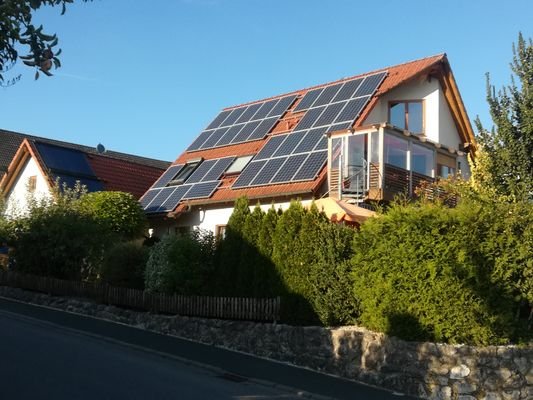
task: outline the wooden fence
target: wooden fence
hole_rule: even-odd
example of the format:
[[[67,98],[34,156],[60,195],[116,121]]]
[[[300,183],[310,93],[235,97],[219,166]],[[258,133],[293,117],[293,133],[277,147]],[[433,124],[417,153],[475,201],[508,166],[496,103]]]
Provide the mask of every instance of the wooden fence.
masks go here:
[[[6,286],[47,293],[54,295],[90,298],[100,303],[162,313],[175,314],[187,316],[226,319],[264,321],[279,321],[280,305],[280,298],[245,298],[223,297],[191,296],[157,294],[135,289],[113,287],[103,283],[94,283],[70,281],[24,274],[11,271],[0,271],[0,286]]]

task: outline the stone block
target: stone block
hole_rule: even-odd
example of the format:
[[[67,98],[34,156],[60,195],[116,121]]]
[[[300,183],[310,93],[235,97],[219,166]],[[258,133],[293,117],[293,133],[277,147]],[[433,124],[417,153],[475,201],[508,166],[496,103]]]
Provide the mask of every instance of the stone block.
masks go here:
[[[462,379],[466,377],[470,374],[470,368],[463,364],[451,368],[450,373],[450,379]]]
[[[520,398],[520,391],[518,390],[513,390],[515,391],[507,392],[503,392],[502,395],[503,399],[506,400],[519,400]]]
[[[486,393],[481,399],[482,400],[501,400],[501,396],[498,394],[497,393],[489,392],[490,393]]]
[[[477,400],[476,397],[469,395],[459,395],[457,398],[457,400]]]
[[[477,390],[477,386],[475,384],[465,383],[458,383],[454,384],[455,391],[459,394],[469,394],[473,393]]]
[[[515,357],[513,360],[518,369],[521,374],[526,374],[528,370],[529,364],[527,358],[523,357]]]
[[[526,381],[528,385],[533,385],[533,367],[531,367],[528,372],[525,376]]]

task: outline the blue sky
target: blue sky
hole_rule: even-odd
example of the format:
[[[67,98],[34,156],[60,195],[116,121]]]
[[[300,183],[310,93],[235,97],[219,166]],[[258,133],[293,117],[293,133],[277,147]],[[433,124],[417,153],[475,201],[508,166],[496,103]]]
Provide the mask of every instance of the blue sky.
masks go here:
[[[44,24],[48,33],[57,33],[60,38],[62,67],[53,78],[42,77],[37,81],[33,81],[33,71],[18,64],[11,74],[22,73],[22,79],[15,86],[0,89],[0,128],[95,146],[101,142],[109,149],[169,160],[174,160],[215,116],[221,108],[274,95],[443,52],[447,54],[470,118],[479,115],[486,124],[490,123],[485,97],[485,73],[489,72],[496,87],[509,83],[512,46],[520,30],[526,37],[533,37],[533,2],[529,0],[439,0],[368,1],[342,0],[163,0],[142,1],[120,0],[97,0],[91,3],[79,2],[69,7],[65,15],[60,16],[60,9],[44,9],[36,14],[35,22]]]

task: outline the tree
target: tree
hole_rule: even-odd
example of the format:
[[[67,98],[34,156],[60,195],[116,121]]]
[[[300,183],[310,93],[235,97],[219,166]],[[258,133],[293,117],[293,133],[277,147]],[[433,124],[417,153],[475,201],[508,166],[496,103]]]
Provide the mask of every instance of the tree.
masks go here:
[[[48,76],[52,75],[50,71],[53,67],[58,69],[61,65],[58,57],[62,50],[54,50],[58,43],[58,36],[46,34],[42,25],[36,27],[32,22],[32,15],[35,11],[44,6],[62,6],[61,15],[65,13],[67,4],[75,2],[72,0],[0,0],[0,85],[10,86],[20,79],[20,75],[6,82],[4,74],[14,66],[19,58],[25,65],[36,69],[35,79],[38,79],[40,71]],[[22,46],[29,48],[27,54],[21,56],[17,47]],[[86,2],[91,0],[82,0]]]
[[[533,43],[531,39],[527,41],[519,34],[517,46],[513,45],[513,55],[511,85],[504,87],[496,93],[495,87],[491,85],[489,76],[487,72],[487,99],[492,119],[495,125],[490,131],[483,127],[479,118],[475,119],[479,135],[479,140],[481,144],[481,152],[485,153],[482,159],[483,184],[492,186],[500,194],[511,196],[515,199],[527,198],[533,200]]]

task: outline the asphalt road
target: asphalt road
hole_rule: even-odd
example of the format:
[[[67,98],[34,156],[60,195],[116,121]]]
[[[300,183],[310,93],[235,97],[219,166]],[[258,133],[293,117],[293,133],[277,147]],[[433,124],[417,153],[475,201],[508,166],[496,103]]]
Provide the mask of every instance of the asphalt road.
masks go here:
[[[173,337],[153,333],[127,326],[56,310],[0,299],[0,399],[221,399],[297,399],[307,395],[340,399],[390,400],[409,399],[387,391],[311,371]]]

